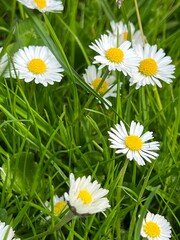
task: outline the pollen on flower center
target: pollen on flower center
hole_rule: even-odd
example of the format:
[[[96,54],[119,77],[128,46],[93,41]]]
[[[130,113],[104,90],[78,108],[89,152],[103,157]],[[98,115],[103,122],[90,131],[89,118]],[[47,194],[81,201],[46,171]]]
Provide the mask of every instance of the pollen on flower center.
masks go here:
[[[111,61],[112,62],[117,63],[121,63],[124,57],[124,54],[122,50],[118,48],[111,48],[106,51],[106,55],[107,59]]]
[[[125,140],[125,144],[130,150],[137,151],[141,149],[143,144],[142,140],[137,136],[133,135],[129,135],[131,136],[127,136]]]
[[[144,225],[144,230],[147,235],[152,238],[158,237],[159,236],[161,231],[160,230],[160,226],[159,228],[158,224],[155,223],[151,221],[150,222],[146,222],[145,227]]]
[[[46,72],[46,66],[45,62],[41,59],[37,58],[33,58],[35,59],[32,59],[29,63],[27,67],[28,67],[29,71],[35,74],[44,74],[42,73]]]
[[[80,191],[77,198],[79,198],[84,202],[82,203],[87,204],[91,202],[92,202],[92,197],[90,193],[86,190],[80,190]]]
[[[148,59],[145,59],[140,62],[139,71],[144,75],[148,76],[152,76],[156,74],[158,70],[158,68],[157,64],[155,60],[151,58],[146,58]]]
[[[54,206],[54,214],[56,215],[60,214],[66,205],[66,203],[64,202],[57,202]]]
[[[93,83],[91,83],[94,90],[97,90],[98,89],[99,90],[97,91],[101,94],[104,94],[108,89],[108,85],[106,80],[105,79],[99,89],[98,88],[99,86],[100,82],[101,84],[102,78],[96,78],[96,79],[91,82]]]
[[[42,9],[46,7],[46,0],[34,0],[34,1],[39,8]]]

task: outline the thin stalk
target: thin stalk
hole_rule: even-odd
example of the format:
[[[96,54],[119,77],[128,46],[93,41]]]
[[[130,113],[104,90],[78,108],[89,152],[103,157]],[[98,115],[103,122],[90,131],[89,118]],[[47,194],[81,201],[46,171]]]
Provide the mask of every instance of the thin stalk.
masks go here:
[[[137,0],[134,0],[136,12],[139,26],[142,38],[143,44],[145,44],[144,32],[143,31],[141,19],[139,10]]]
[[[122,168],[119,174],[119,180],[117,190],[117,204],[119,204],[121,200],[121,196],[122,190],[121,186],[122,186],[125,174],[129,161],[127,158],[126,160],[123,167]],[[117,222],[116,227],[117,239],[120,240],[121,240],[121,231],[120,224],[121,226],[120,212],[120,208],[118,208],[117,211]]]
[[[150,177],[155,164],[155,160],[154,162],[152,162],[150,167],[147,173],[147,177],[146,175],[144,183],[139,194],[139,199],[138,197],[137,203],[134,210],[133,209],[133,214],[131,220],[128,236],[128,240],[132,240],[133,232],[134,231],[137,218],[137,213],[139,206],[140,205],[141,205],[142,198],[145,190],[148,184],[148,182]]]
[[[28,240],[33,240],[42,239],[44,237],[49,235],[50,234],[54,233],[56,231],[60,230],[61,228],[62,227],[67,223],[72,220],[75,216],[73,212],[71,211],[69,211],[61,220],[61,221],[56,224],[53,228],[51,228],[48,230],[35,236],[25,239]]]

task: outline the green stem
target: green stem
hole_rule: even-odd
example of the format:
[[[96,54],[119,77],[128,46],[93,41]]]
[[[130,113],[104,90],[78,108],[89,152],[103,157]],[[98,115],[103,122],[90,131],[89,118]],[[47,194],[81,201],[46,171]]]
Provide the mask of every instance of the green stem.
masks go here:
[[[133,209],[133,214],[131,220],[128,236],[128,240],[132,240],[133,232],[135,228],[136,221],[138,208],[139,208],[139,205],[141,205],[142,198],[145,190],[148,184],[149,179],[155,164],[155,160],[154,162],[152,162],[147,174],[145,178],[144,184],[143,185],[139,194],[139,196],[137,200],[137,203],[134,210]]]
[[[122,191],[121,186],[122,186],[125,174],[129,161],[127,158],[126,160],[123,167],[122,168],[119,174],[119,180],[117,190],[117,204],[119,204],[121,200],[121,189]],[[121,229],[120,227],[121,223],[120,212],[120,208],[118,208],[117,213],[117,222],[116,227],[117,239],[120,240],[121,238]]]
[[[74,218],[75,216],[73,212],[69,210],[69,212],[63,217],[61,221],[56,224],[53,228],[51,228],[48,230],[35,236],[25,239],[28,240],[34,240],[41,239],[46,236],[53,233],[58,230],[60,230],[62,226],[63,226]]]
[[[155,98],[157,103],[158,109],[162,116],[165,121],[166,119],[166,118],[163,112],[163,109],[161,101],[157,88],[156,84],[153,88]]]
[[[140,14],[138,6],[137,0],[134,0],[136,12],[139,26],[142,38],[143,43],[145,44],[145,40],[142,26]]]

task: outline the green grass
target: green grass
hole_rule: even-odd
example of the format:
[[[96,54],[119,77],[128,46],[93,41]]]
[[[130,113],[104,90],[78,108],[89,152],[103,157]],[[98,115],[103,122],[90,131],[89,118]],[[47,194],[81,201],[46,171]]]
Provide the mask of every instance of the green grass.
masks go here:
[[[121,9],[116,8],[115,0],[68,0],[62,2],[65,8],[62,13],[49,13],[43,14],[26,8],[14,0],[1,0],[0,16],[0,46],[4,46],[4,51],[12,54],[20,48],[30,45],[47,45],[65,69],[62,81],[46,88],[33,82],[27,83],[18,79],[6,79],[0,76],[0,167],[4,168],[5,174],[1,170],[0,197],[0,219],[13,227],[17,236],[25,240],[36,235],[54,227],[57,222],[61,222],[61,217],[51,216],[49,223],[44,219],[49,213],[43,204],[55,194],[60,196],[68,189],[69,175],[72,171],[76,177],[92,175],[104,188],[109,189],[108,198],[110,202],[111,208],[106,210],[106,217],[101,213],[81,218],[77,217],[52,234],[41,239],[94,240],[140,240],[140,230],[143,217],[148,211],[162,215],[170,222],[172,229],[172,239],[176,240],[180,239],[180,150],[179,146],[180,136],[180,52],[179,48],[180,36],[179,23],[180,5],[179,1],[143,0],[138,1],[140,18],[143,31],[149,43],[155,44],[164,49],[167,55],[171,56],[176,67],[175,78],[170,85],[164,83],[161,89],[152,86],[148,86],[135,90],[134,86],[129,87],[127,81],[122,74],[117,74],[117,81],[124,82],[117,99],[112,99],[113,107],[106,110],[103,104],[99,104],[97,97],[102,101],[101,97],[83,81],[82,76],[86,67],[93,61],[94,53],[88,45],[109,29],[111,20],[127,22],[131,21],[139,29],[138,17],[134,2],[130,0],[125,0]],[[160,141],[159,159],[140,167],[133,161],[128,161],[124,155],[116,155],[114,150],[110,149],[107,131],[121,120],[129,125],[132,120],[138,121],[145,126],[145,131],[153,131],[155,140]]]

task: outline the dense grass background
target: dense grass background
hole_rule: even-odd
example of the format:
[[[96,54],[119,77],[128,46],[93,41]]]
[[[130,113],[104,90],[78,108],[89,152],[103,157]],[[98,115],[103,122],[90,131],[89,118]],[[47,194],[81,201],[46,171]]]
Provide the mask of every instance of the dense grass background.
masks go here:
[[[93,215],[85,218],[75,218],[61,229],[45,239],[78,239],[89,240],[140,239],[139,231],[142,219],[138,220],[138,214],[144,215],[147,210],[165,216],[172,226],[172,239],[180,239],[180,150],[179,146],[180,138],[180,63],[179,59],[180,55],[179,45],[180,41],[180,2],[167,0],[139,0],[138,5],[144,34],[150,44],[155,44],[164,49],[167,54],[171,56],[176,67],[176,77],[170,85],[164,83],[161,89],[147,86],[135,91],[134,86],[130,87],[127,80],[121,74],[117,74],[117,81],[124,82],[117,99],[112,99],[113,107],[106,111],[104,104],[99,104],[97,100],[98,95],[84,83],[82,76],[84,69],[93,61],[94,53],[88,45],[109,29],[111,20],[126,22],[131,21],[139,29],[136,10],[134,1],[124,0],[123,7],[118,9],[114,0],[69,0],[63,1],[65,10],[60,14],[50,13],[44,14],[27,9],[14,0],[1,0],[0,6],[0,46],[4,46],[4,51],[12,54],[20,48],[30,45],[47,45],[65,68],[63,81],[46,88],[33,82],[28,84],[18,79],[0,79],[0,165],[6,173],[1,172],[0,197],[0,220],[12,225],[18,237],[25,239],[54,226],[60,219],[52,215],[52,219],[47,223],[45,217],[50,213],[44,206],[44,202],[56,194],[60,196],[68,189],[69,173],[73,172],[77,176],[91,175],[109,190],[108,198],[112,207],[106,211],[107,218],[100,214]],[[129,124],[133,120],[138,121],[145,126],[145,130],[154,132],[155,140],[160,141],[160,149],[158,159],[141,167],[134,162],[129,162],[124,155],[115,155],[114,150],[110,149],[107,131],[121,120]]]

